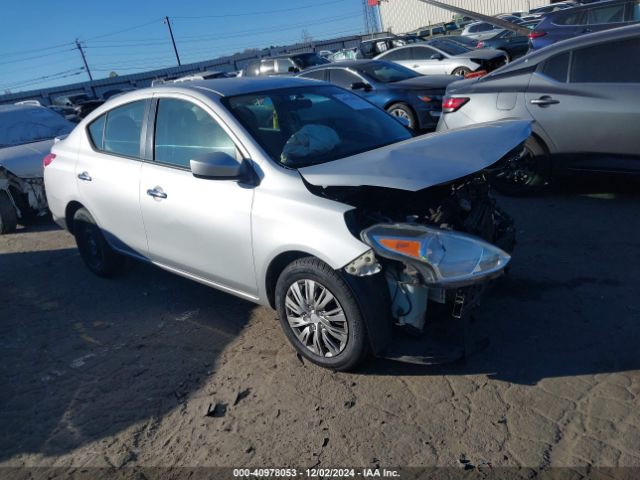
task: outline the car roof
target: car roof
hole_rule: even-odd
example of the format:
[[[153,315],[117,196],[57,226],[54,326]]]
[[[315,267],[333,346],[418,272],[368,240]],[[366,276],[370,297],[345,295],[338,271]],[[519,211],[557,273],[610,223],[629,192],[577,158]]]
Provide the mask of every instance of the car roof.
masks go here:
[[[629,0],[602,0],[596,2],[580,5],[582,4],[576,4],[568,8],[562,9],[548,13],[544,18],[553,18],[560,15],[564,15],[569,14],[575,12],[579,12],[592,9],[594,8],[605,7],[609,5],[621,4],[629,2]],[[564,5],[572,5],[566,3]]]
[[[640,35],[640,24],[635,24],[578,36],[557,42],[542,49],[533,52],[495,71],[498,74],[519,70],[527,65],[535,65],[558,53],[607,41],[623,40],[627,38]],[[493,77],[493,72],[484,78],[488,79]]]
[[[185,89],[195,89],[208,91],[223,97],[255,93],[272,90],[305,86],[309,86],[309,80],[290,76],[265,76],[261,77],[243,77],[223,78],[204,80],[196,80],[179,84],[164,84],[152,87],[150,88],[155,91],[169,90],[178,88]]]
[[[4,105],[0,105],[0,113],[5,113],[9,112],[20,111],[40,109],[47,108],[39,105],[29,104],[6,104]]]

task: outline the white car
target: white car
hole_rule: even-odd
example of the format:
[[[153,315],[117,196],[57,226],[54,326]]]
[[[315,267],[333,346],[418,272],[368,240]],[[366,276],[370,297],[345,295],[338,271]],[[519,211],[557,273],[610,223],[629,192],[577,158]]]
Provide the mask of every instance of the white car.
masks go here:
[[[47,214],[47,204],[44,192],[42,159],[50,150],[55,137],[68,134],[76,126],[53,111],[44,107],[25,103],[18,105],[0,105],[0,234],[9,233],[15,231],[18,221],[34,216]]]
[[[503,31],[504,29],[486,22],[475,22],[466,26],[462,32],[461,35],[469,37],[479,41],[492,37]]]
[[[493,71],[507,63],[506,53],[498,50],[490,49],[470,49],[445,39],[435,39],[425,43],[418,43],[392,49],[379,55],[375,59],[395,62],[424,75],[449,75],[464,76],[472,72],[483,70],[487,72]]]

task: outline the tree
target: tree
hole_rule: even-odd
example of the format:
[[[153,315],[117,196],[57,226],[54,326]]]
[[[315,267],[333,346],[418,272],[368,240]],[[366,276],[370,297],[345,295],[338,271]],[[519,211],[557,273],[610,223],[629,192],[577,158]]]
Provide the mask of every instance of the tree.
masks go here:
[[[109,75],[109,78],[119,77],[118,76],[117,72],[113,71],[111,71]]]

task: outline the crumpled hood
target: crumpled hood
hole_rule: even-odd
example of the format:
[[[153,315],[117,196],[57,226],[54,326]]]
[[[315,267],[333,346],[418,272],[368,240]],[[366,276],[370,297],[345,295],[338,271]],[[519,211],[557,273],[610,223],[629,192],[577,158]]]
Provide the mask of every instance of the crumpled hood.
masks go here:
[[[492,165],[528,138],[531,133],[531,121],[523,120],[512,120],[481,124],[457,130],[435,133],[423,136],[338,160],[299,169],[300,174],[310,184],[323,187],[338,186],[365,186],[384,187],[411,191],[415,191],[455,180],[482,170]]]
[[[43,166],[42,162],[45,155],[49,153],[55,140],[51,139],[42,141],[9,147],[0,148],[0,165],[8,170],[15,175],[22,178],[39,178],[43,177]]]

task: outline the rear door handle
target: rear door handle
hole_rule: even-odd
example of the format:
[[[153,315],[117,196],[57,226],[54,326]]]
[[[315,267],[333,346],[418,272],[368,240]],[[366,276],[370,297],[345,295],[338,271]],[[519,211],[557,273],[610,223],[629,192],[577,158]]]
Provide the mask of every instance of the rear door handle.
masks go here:
[[[537,99],[532,99],[530,102],[531,104],[541,106],[546,106],[560,103],[560,101],[552,98],[553,97],[547,96],[543,96]]]
[[[159,199],[165,199],[167,198],[167,194],[163,191],[161,187],[156,186],[152,189],[148,189],[147,191],[147,195]]]
[[[92,181],[92,177],[88,174],[89,173],[85,171],[77,175],[78,179],[85,181]]]

